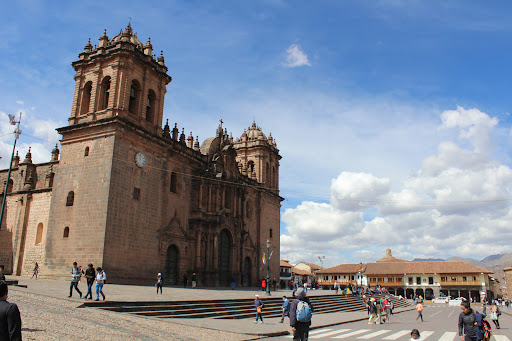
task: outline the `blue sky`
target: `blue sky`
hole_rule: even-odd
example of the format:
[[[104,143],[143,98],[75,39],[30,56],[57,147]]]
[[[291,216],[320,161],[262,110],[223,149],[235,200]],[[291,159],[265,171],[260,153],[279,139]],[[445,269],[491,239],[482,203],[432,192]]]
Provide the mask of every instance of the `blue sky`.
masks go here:
[[[262,1],[163,1],[147,7],[145,2],[116,1],[96,3],[21,1],[0,3],[0,121],[9,113],[24,112],[19,150],[22,156],[31,144],[37,162],[49,161],[51,147],[59,140],[54,128],[67,124],[74,87],[72,63],[90,38],[95,45],[104,29],[111,38],[130,21],[144,44],[150,36],[156,54],[162,49],[173,81],[168,88],[163,116],[203,140],[214,134],[219,118],[236,137],[255,120],[267,135],[271,131],[283,156],[280,170],[281,192],[283,197],[282,256],[293,260],[315,260],[318,253],[327,255],[326,263],[379,259],[388,246],[404,258],[454,255],[483,257],[493,252],[487,241],[471,240],[470,247],[443,246],[423,248],[410,247],[413,241],[443,244],[428,232],[437,228],[451,229],[455,238],[462,233],[485,200],[510,198],[508,176],[501,178],[510,165],[510,89],[512,50],[512,4],[505,1],[290,1],[270,0]],[[509,223],[509,201],[495,208],[473,229],[490,237],[499,225]],[[435,206],[458,200],[456,190],[473,200],[465,210],[446,211]],[[12,144],[12,135],[0,137],[0,165],[6,167]],[[469,177],[462,187],[453,187],[454,181],[440,181],[458,169]],[[333,230],[323,239],[305,243],[302,239],[318,229]],[[405,235],[401,238],[368,238],[374,225],[378,234]],[[385,205],[419,204],[428,208],[402,210]],[[335,194],[359,203],[357,207],[339,203],[331,197]],[[439,219],[426,226],[422,221],[439,213]],[[511,252],[506,244],[497,245],[496,252]],[[11,128],[0,122],[2,136]],[[313,219],[303,227],[303,214]],[[463,149],[451,154],[453,144]],[[489,178],[502,180],[488,184]],[[484,188],[495,189],[484,195]],[[441,198],[448,191],[454,196]],[[348,230],[354,239],[345,238]],[[295,250],[308,249],[300,255]],[[374,199],[372,206],[363,203]]]

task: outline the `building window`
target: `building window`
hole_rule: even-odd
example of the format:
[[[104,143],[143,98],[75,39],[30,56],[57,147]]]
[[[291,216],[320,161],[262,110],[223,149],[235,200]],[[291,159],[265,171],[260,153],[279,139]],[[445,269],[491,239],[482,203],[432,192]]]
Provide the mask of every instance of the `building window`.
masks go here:
[[[224,198],[224,204],[225,208],[230,209],[232,208],[232,193],[230,188],[226,188],[224,193],[225,197]]]
[[[139,97],[140,93],[140,86],[137,80],[133,80],[130,88],[129,107],[129,112],[133,114],[137,114]]]
[[[416,277],[416,283],[417,285],[421,285],[421,277]]]
[[[92,82],[88,81],[85,85],[82,91],[82,97],[80,113],[82,115],[86,114],[89,112],[89,108],[90,104],[92,87]]]
[[[272,231],[273,233],[272,229],[272,227],[269,231],[269,236],[271,239],[273,235]]]
[[[134,188],[133,193],[133,199],[136,200],[140,200],[140,189],[138,188]]]
[[[431,285],[434,284],[434,278],[433,277],[429,277],[428,279],[428,283]]]
[[[66,202],[66,206],[73,206],[74,202],[74,192],[72,191],[70,191],[67,196]]]
[[[413,283],[413,277],[408,277],[408,284],[412,285]]]
[[[451,277],[451,281],[457,281],[457,277]]]
[[[85,149],[84,155],[86,158],[89,154],[89,149],[88,145]]]
[[[174,172],[171,173],[170,182],[170,192],[175,193],[177,193],[177,174]]]
[[[447,281],[447,277],[441,277],[441,281]]]
[[[473,276],[473,280],[476,281],[477,281],[477,277],[475,276]]]
[[[463,276],[462,279],[463,281],[467,281],[467,277],[465,276]]]
[[[13,179],[10,178],[8,182],[7,191],[7,193],[11,193],[13,189]]]
[[[101,90],[100,109],[101,110],[107,109],[109,101],[110,88],[111,82],[111,78],[112,77],[108,76],[103,79],[101,86]]]
[[[64,230],[63,234],[63,238],[68,238],[69,236],[69,227],[65,227]]]
[[[148,93],[147,103],[146,110],[146,121],[151,122],[149,123],[154,123],[154,117],[156,96],[154,91],[150,89]]]
[[[35,243],[36,245],[41,243],[42,242],[43,230],[43,223],[39,223],[37,227],[36,239]]]
[[[402,282],[402,278],[397,278],[397,282]]]

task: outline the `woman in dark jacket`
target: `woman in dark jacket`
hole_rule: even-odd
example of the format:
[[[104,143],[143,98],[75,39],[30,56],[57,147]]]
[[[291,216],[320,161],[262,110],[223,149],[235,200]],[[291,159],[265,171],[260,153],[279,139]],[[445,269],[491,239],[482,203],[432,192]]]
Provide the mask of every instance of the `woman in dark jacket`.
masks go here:
[[[469,302],[463,301],[460,306],[462,311],[459,316],[458,327],[460,339],[462,341],[477,341],[476,326],[477,322],[476,321],[475,315],[473,311],[470,307]]]

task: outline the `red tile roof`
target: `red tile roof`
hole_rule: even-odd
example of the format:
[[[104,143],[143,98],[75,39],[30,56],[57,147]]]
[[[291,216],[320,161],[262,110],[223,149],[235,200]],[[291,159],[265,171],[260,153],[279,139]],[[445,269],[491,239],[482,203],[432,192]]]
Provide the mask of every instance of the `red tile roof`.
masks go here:
[[[292,267],[294,266],[290,264],[288,260],[280,260],[280,267]]]
[[[493,272],[484,268],[473,265],[464,261],[450,262],[409,262],[390,262],[386,263],[382,262],[376,263],[369,263],[363,264],[364,268],[364,272],[367,276],[417,274],[452,274],[479,273],[492,274]],[[359,264],[341,264],[336,266],[318,271],[319,274],[356,274],[360,266]]]
[[[298,269],[294,267],[293,269],[292,267],[292,271],[294,274],[301,275],[312,275],[312,273],[311,272],[306,270]]]
[[[361,266],[360,264],[340,264],[333,267],[328,268],[320,270],[315,273],[319,274],[356,274],[359,270]],[[366,265],[367,264],[363,264],[363,272]]]

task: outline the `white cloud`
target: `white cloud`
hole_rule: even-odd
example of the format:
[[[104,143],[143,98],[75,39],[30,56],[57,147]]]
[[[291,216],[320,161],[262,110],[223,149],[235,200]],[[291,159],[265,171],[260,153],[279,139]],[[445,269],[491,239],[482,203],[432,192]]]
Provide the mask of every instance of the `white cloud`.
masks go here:
[[[24,101],[18,100],[15,102],[20,105],[24,105]]]
[[[384,256],[384,250],[390,246],[396,255],[411,259],[415,257],[439,257],[450,255],[482,257],[491,254],[512,251],[508,241],[512,238],[512,192],[512,169],[498,160],[492,160],[495,132],[498,120],[476,109],[459,108],[441,113],[441,130],[453,130],[456,134],[454,140],[440,141],[437,155],[426,156],[421,168],[401,180],[397,190],[391,190],[390,178],[381,178],[367,172],[343,172],[331,182],[331,199],[329,203],[304,202],[295,208],[287,209],[282,215],[282,221],[286,225],[288,233],[281,236],[282,256],[290,258],[288,251],[302,243],[304,251],[322,249],[332,252],[341,251],[350,252],[352,261],[377,259]]]
[[[30,111],[22,111],[22,117],[20,127],[22,133],[17,141],[16,150],[22,162],[30,146],[31,147],[32,161],[35,163],[41,163],[50,161],[51,157],[51,151],[57,142],[59,142],[60,136],[55,129],[65,125],[61,122],[56,122],[52,119],[44,120],[38,118],[37,115]],[[10,158],[12,154],[14,138],[13,132],[16,128],[9,123],[8,115],[4,112],[0,112],[0,154],[2,157],[0,160],[0,167],[4,169],[9,167]],[[19,120],[18,114],[16,120]]]
[[[303,52],[298,44],[291,44],[287,49],[286,62],[283,64],[287,67],[311,66],[310,62],[309,62],[307,54]]]

